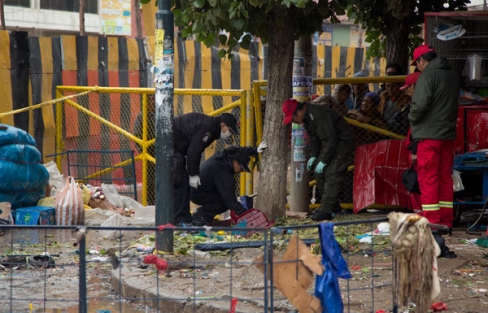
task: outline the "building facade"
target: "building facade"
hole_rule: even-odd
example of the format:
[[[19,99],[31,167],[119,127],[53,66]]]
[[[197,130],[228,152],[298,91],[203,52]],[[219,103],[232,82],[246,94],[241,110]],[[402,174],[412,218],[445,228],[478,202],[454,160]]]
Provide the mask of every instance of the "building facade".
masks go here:
[[[4,0],[4,10],[6,29],[16,31],[27,31],[32,36],[53,36],[63,34],[73,34],[80,33],[80,20],[79,9],[80,1],[76,0]],[[128,0],[85,0],[85,13],[84,15],[85,33],[91,35],[97,35],[104,34],[108,35],[135,36],[135,11],[136,1]]]

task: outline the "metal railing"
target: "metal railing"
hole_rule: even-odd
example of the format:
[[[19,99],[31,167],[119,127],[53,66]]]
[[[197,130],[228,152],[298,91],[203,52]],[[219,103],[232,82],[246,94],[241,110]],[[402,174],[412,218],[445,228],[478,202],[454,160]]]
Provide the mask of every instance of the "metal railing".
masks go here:
[[[248,229],[226,227],[198,228],[149,227],[41,226],[0,225],[0,230],[6,230],[5,235],[0,237],[0,295],[0,312],[29,312],[35,310],[46,312],[57,309],[72,312],[77,311],[81,313],[109,308],[121,313],[130,306],[132,312],[154,312],[169,311],[201,312],[207,310],[214,312],[227,312],[234,307],[239,311],[254,312],[279,312],[284,306],[293,309],[288,299],[274,287],[279,277],[275,276],[275,267],[286,262],[300,263],[303,258],[297,254],[284,261],[280,259],[289,242],[295,237],[304,242],[315,256],[319,255],[318,224],[274,227],[267,229],[253,229],[254,234],[249,237],[243,236]],[[334,224],[335,236],[354,278],[340,283],[345,312],[373,312],[386,302],[393,306],[391,287],[392,279],[383,277],[378,282],[377,264],[386,267],[387,276],[391,278],[391,249],[373,237],[371,243],[359,245],[355,236],[360,232],[374,231],[378,223],[388,219],[381,219],[338,222]],[[171,255],[154,249],[154,235],[160,231],[173,231],[175,240],[175,252]],[[307,289],[309,294],[313,293],[314,284]],[[359,295],[364,301],[358,304]],[[358,265],[367,270],[357,270]],[[395,307],[387,309],[397,312]]]

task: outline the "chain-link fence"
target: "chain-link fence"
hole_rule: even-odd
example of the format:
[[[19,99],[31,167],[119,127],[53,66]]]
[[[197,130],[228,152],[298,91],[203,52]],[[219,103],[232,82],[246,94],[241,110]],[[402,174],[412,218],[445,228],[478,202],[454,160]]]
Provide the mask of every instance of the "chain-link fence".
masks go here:
[[[6,233],[0,239],[0,312],[155,312],[287,312],[295,310],[297,304],[284,288],[289,287],[304,294],[300,298],[311,297],[315,288],[313,272],[304,269],[303,260],[320,262],[321,248],[317,225],[284,226],[267,229],[253,229],[254,234],[248,238],[244,235],[248,229],[224,228],[199,229],[140,227],[97,227],[0,225],[0,229]],[[361,244],[355,236],[372,231],[386,218],[372,220],[344,221],[335,223],[334,232],[353,278],[348,280],[340,280],[340,290],[344,304],[344,312],[374,312],[376,308],[396,312],[392,298],[392,260],[388,240],[373,236],[370,243]],[[155,251],[155,232],[172,231],[174,239],[174,253]]]
[[[387,139],[405,139],[409,126],[408,115],[411,103],[411,97],[405,89],[399,90],[404,84],[405,76],[389,76],[385,77],[338,78],[328,79],[314,79],[312,92],[313,96],[310,102],[328,106],[346,119],[353,129],[355,136],[355,147]],[[255,107],[257,141],[262,140],[262,129],[264,125],[266,110],[266,95],[267,83],[263,81],[253,82],[254,103]],[[338,199],[343,208],[352,208],[353,196],[353,185],[354,167],[351,163]],[[312,189],[315,184],[313,172],[309,174],[310,180],[309,196],[311,200],[314,195],[316,203],[309,206],[313,208],[320,206],[321,193],[320,189],[313,195]],[[328,92],[325,94],[315,94],[322,91]],[[288,136],[291,140],[291,128]]]
[[[58,91],[58,97],[70,95],[75,97],[58,104],[56,113],[57,131],[56,140],[57,163],[60,168],[66,168],[66,159],[60,157],[61,153],[74,150],[81,151],[136,151],[135,164],[138,184],[137,191],[137,198],[145,205],[153,205],[155,201],[155,150],[154,146],[155,124],[154,88],[122,88],[59,86]],[[246,114],[242,114],[246,104],[246,92],[239,90],[191,90],[175,89],[174,106],[175,116],[191,112],[199,112],[212,116],[217,116],[224,112],[232,113],[239,122],[240,133],[228,140],[219,139],[206,149],[202,157],[202,161],[208,158],[216,152],[229,146],[242,145],[246,143],[247,123]],[[114,160],[103,154],[100,159],[100,166],[107,168],[115,164],[130,162],[126,159]],[[245,176],[236,177],[236,195],[242,193]],[[77,154],[75,164],[89,164],[88,155],[84,154]],[[120,172],[120,177],[115,177],[121,181],[130,173]],[[126,185],[119,188],[126,189]]]

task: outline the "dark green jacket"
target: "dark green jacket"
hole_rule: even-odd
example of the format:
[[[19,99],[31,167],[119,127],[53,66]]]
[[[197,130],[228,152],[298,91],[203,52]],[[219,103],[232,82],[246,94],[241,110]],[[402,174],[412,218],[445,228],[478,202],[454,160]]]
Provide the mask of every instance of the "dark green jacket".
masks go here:
[[[409,118],[412,131],[412,136],[414,140],[424,139],[447,140],[451,140],[456,138],[456,128],[458,105],[458,100],[460,88],[460,79],[457,73],[452,70],[447,60],[442,57],[435,57],[426,67],[418,79],[412,99],[412,105],[408,116]]]
[[[329,164],[336,151],[338,142],[343,141],[347,142],[354,146],[354,134],[352,129],[343,117],[330,108],[323,105],[312,104],[308,103],[306,107],[306,110],[303,122],[309,136],[309,143],[311,151],[311,157],[317,157],[317,161]]]

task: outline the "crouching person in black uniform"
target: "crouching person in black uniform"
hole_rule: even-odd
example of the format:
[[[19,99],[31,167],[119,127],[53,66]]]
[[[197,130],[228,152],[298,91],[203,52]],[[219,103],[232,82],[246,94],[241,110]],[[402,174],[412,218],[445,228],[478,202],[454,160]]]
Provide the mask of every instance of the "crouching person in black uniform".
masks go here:
[[[263,141],[257,148],[249,147],[233,147],[227,148],[215,154],[201,165],[200,170],[200,187],[191,190],[191,201],[197,205],[201,205],[193,214],[193,220],[192,224],[195,226],[212,225],[212,221],[216,215],[232,210],[237,215],[244,213],[246,209],[243,206],[237,199],[235,192],[236,183],[235,179],[235,175],[244,171],[250,172],[248,165],[251,155],[256,155],[264,151],[267,146]]]

